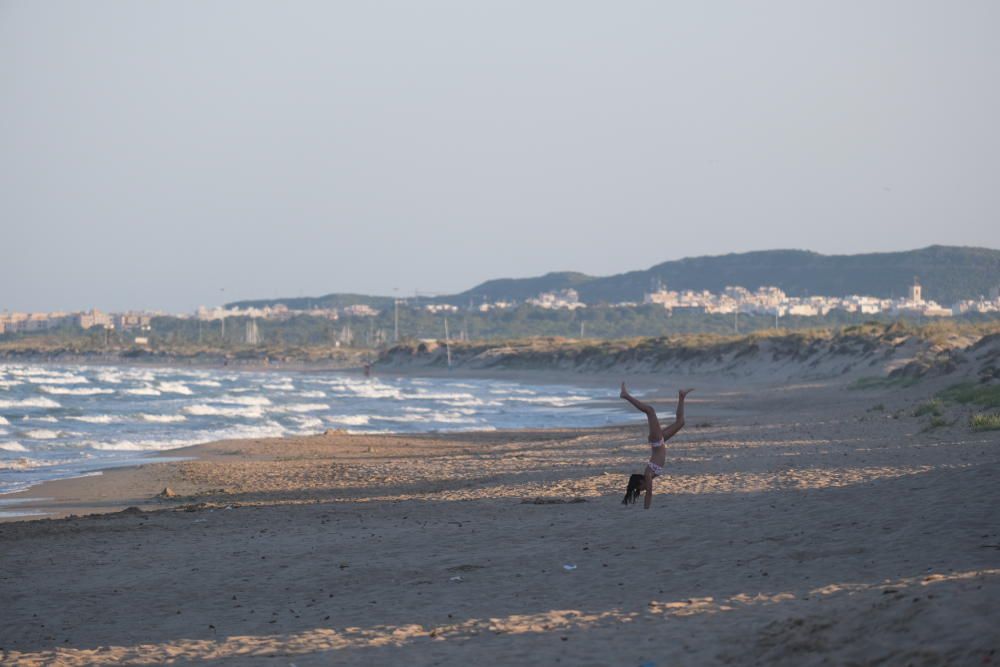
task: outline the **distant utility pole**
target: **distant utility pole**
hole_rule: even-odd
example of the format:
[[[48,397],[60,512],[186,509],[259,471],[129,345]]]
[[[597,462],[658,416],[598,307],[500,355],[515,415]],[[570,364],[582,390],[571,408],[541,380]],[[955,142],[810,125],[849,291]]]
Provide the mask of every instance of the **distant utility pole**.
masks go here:
[[[450,370],[452,363],[450,348],[448,321],[447,316],[445,316],[444,319],[445,341],[446,345],[447,365]]]
[[[224,294],[225,288],[220,288],[220,292],[222,296],[223,305],[221,307],[222,311],[221,324],[221,337],[223,344],[225,341],[225,315]]]
[[[394,298],[394,342],[398,342],[399,336],[399,322],[398,307],[399,303],[398,294],[398,288],[394,288]]]

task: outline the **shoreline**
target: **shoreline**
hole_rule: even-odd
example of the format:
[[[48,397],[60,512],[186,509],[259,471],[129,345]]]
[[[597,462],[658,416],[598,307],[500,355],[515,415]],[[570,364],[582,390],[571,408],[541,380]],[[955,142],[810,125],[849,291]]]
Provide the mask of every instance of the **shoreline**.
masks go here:
[[[597,374],[565,373],[547,373],[540,371],[508,370],[484,371],[435,372],[429,368],[426,372],[417,369],[373,374],[372,380],[387,379],[391,380],[415,378],[493,380],[522,383],[529,386],[579,388],[608,387],[608,397],[591,399],[573,406],[586,409],[606,409],[618,407],[620,402],[617,398],[612,398],[617,392],[617,385],[609,385],[609,376]],[[19,497],[45,484],[63,479],[71,479],[84,475],[100,473],[141,464],[134,462],[175,455],[177,451],[196,445],[208,444],[215,441],[210,438],[203,441],[166,449],[153,449],[129,452],[119,458],[103,461],[80,462],[62,477],[40,480],[21,488],[0,492],[0,498]],[[116,364],[104,365],[40,363],[35,365],[45,367],[88,367],[95,368],[116,367],[121,368],[130,367],[141,368],[148,367],[185,370],[172,365],[128,365]],[[269,370],[293,374],[332,373],[352,376],[356,375],[340,369],[313,368],[306,370],[297,370],[273,368]],[[669,391],[665,398],[658,394],[651,396],[647,393],[647,399],[670,403]],[[665,416],[672,414],[667,405],[662,411]],[[467,431],[432,431],[428,433],[447,433]],[[245,369],[228,369],[237,372],[255,372]],[[4,520],[7,516],[0,512],[0,520]],[[222,370],[226,368],[220,366],[212,370]]]
[[[217,453],[231,446],[240,449],[251,443],[294,449],[304,443],[320,441],[331,447],[369,447],[376,440],[432,440],[440,443],[483,440],[495,443],[510,438],[517,439],[521,433],[563,433],[569,431],[584,433],[616,432],[624,429],[645,428],[642,418],[619,399],[610,397],[606,399],[592,399],[573,407],[600,409],[621,408],[620,422],[601,426],[578,428],[564,426],[541,430],[535,429],[474,430],[368,434],[340,429],[328,429],[323,433],[265,438],[208,441],[169,449],[141,451],[117,464],[95,463],[95,467],[64,477],[40,481],[25,488],[0,494],[0,504],[17,503],[17,509],[41,512],[25,519],[60,519],[70,516],[119,511],[131,506],[152,510],[171,506],[154,497],[177,478],[176,464],[194,460],[214,462],[228,460]],[[748,414],[748,409],[727,400],[726,383],[715,385],[707,378],[686,378],[701,385],[703,392],[718,392],[720,396],[711,400],[692,394],[687,404],[699,412],[703,420]],[[643,399],[657,404],[661,418],[665,421],[673,417],[672,407],[676,397],[662,384],[641,389]],[[504,373],[502,379],[525,382],[533,379],[527,374],[519,372]],[[0,523],[24,519],[8,514],[0,506]],[[594,376],[592,386],[606,386],[609,379]],[[546,384],[565,385],[561,378]],[[426,377],[401,373],[400,377]]]

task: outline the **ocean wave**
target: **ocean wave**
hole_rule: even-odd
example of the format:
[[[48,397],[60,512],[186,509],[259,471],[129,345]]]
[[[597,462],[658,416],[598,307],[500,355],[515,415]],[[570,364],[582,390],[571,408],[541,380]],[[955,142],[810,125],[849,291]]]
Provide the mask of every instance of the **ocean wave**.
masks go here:
[[[84,377],[75,375],[58,375],[54,374],[49,376],[34,376],[28,378],[28,382],[34,384],[58,385],[79,384],[85,384],[90,383],[88,379]]]
[[[350,425],[365,425],[369,423],[369,415],[348,415],[344,416],[327,417],[325,421],[332,423]]]
[[[99,372],[97,375],[97,380],[103,383],[112,384],[118,384],[123,381],[123,377],[121,373],[115,372]]]
[[[100,415],[85,415],[68,417],[71,419],[88,423],[99,424],[105,424],[118,423],[124,421],[124,416],[102,414]]]
[[[0,460],[0,470],[21,471],[28,470],[48,465],[48,463],[24,457],[20,457],[20,458],[8,460]]]
[[[1,416],[0,417],[0,425],[9,425],[10,423],[5,417]]]
[[[92,450],[103,451],[161,451],[221,440],[279,437],[287,433],[287,429],[277,422],[269,421],[263,424],[255,425],[241,425],[215,430],[198,432],[191,437],[180,439],[122,440],[108,441],[87,441],[82,444]]]
[[[472,399],[454,400],[442,400],[442,404],[454,407],[495,407],[500,406],[504,403],[494,400],[486,401],[476,398],[470,398]]]
[[[403,397],[400,389],[381,384],[353,383],[348,383],[341,388],[349,391],[356,396],[363,398],[382,398],[399,399]]]
[[[265,384],[261,386],[265,389],[279,391],[292,391],[296,388],[292,383],[289,382],[287,383]]]
[[[139,443],[127,440],[113,442],[89,441],[85,443],[90,449],[101,451],[144,451],[152,448],[148,445],[143,443]]]
[[[70,388],[57,386],[41,385],[40,390],[46,393],[54,395],[64,395],[87,396],[114,393],[114,390],[94,387],[90,388]]]
[[[22,422],[38,422],[55,423],[59,421],[55,416],[49,415],[33,416],[27,415],[22,418]]]
[[[213,380],[198,380],[196,381],[189,381],[189,384],[198,386],[209,387],[221,387],[221,383],[217,381]]]
[[[0,408],[58,408],[62,406],[59,403],[51,399],[43,397],[33,397],[21,400],[0,400]]]
[[[269,398],[262,396],[222,396],[209,399],[213,402],[218,403],[252,406],[267,406],[272,404]]]
[[[325,398],[327,395],[325,391],[319,390],[308,390],[299,392],[295,395],[304,398]]]
[[[590,396],[570,395],[568,396],[537,396],[533,397],[519,396],[511,396],[506,399],[507,402],[514,402],[545,405],[555,407],[566,407],[579,404],[590,400]]]
[[[202,404],[198,404],[181,408],[184,413],[195,416],[221,416],[251,418],[259,418],[263,416],[262,408],[258,406],[236,407],[229,408]]]
[[[163,393],[171,393],[185,395],[192,395],[193,391],[183,383],[179,382],[160,382],[156,387],[156,389]]]
[[[141,413],[139,417],[144,421],[156,423],[170,423],[186,421],[186,416],[179,414],[172,415],[150,414]]]
[[[480,400],[475,398],[472,394],[466,392],[456,393],[445,393],[423,392],[422,390],[414,394],[404,395],[405,398],[419,400],[465,401],[478,401],[474,404],[481,404]]]
[[[330,406],[326,404],[314,403],[301,403],[297,404],[291,404],[280,406],[276,409],[281,411],[290,412],[298,412],[296,413],[327,410]]]
[[[161,392],[153,387],[148,385],[143,387],[126,389],[120,393],[139,396],[160,396]]]
[[[0,380],[0,389],[9,389],[12,387],[24,384],[22,380]]]
[[[25,452],[30,451],[17,441],[12,441],[10,442],[0,443],[0,450],[12,452]]]
[[[23,436],[28,438],[40,440],[44,439],[45,440],[58,438],[61,434],[60,432],[48,429],[32,429],[27,431],[23,432]]]
[[[323,420],[315,417],[294,417],[292,418],[296,423],[298,427],[301,431],[314,431],[323,428],[324,424]]]

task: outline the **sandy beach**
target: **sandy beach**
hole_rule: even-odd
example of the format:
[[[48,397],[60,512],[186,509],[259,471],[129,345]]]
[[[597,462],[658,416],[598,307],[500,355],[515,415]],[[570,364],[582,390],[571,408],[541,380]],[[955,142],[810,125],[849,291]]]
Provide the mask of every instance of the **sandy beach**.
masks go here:
[[[668,444],[668,472],[658,481],[651,511],[620,503],[628,473],[641,471],[647,453],[642,415],[621,410],[629,425],[603,428],[365,437],[337,432],[312,437],[218,442],[169,452],[192,460],[157,463],[44,484],[5,498],[5,509],[45,512],[47,518],[0,523],[0,663],[89,665],[224,662],[232,664],[540,664],[599,665],[812,664],[977,665],[1000,661],[1000,436],[970,431],[962,414],[951,426],[929,430],[913,409],[936,389],[933,383],[904,390],[847,391],[841,382],[733,386],[695,379],[684,431]],[[673,409],[672,387],[658,386],[652,396],[657,408]]]

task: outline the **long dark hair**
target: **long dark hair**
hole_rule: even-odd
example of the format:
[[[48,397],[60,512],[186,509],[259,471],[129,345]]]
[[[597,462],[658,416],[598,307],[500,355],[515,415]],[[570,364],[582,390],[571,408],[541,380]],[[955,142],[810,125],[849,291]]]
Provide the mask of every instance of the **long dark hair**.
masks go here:
[[[629,479],[626,492],[622,504],[634,504],[637,500],[643,488],[645,477],[641,474],[632,474]]]

